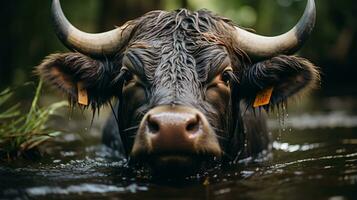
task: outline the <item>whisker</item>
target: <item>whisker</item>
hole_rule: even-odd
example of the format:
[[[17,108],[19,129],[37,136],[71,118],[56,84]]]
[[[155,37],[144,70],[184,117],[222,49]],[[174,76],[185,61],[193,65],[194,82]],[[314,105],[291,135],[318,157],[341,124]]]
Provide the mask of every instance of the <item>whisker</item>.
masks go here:
[[[221,129],[213,127],[214,131],[217,132],[224,133],[225,131]]]
[[[224,133],[226,132],[222,130],[214,127],[213,128],[215,132],[214,134],[218,139],[227,140],[229,139],[225,137],[217,134],[216,132],[223,133]]]
[[[140,128],[139,127],[139,125],[135,125],[135,126],[130,127],[123,130],[123,132],[126,132],[132,130]]]
[[[218,139],[227,140],[229,139],[227,138],[226,137],[215,134],[215,135]]]

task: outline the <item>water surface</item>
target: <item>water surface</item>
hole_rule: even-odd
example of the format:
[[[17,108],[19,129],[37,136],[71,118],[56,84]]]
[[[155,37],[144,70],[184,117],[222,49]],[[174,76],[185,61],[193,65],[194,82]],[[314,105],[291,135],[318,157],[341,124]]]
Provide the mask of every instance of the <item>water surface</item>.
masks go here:
[[[45,147],[44,156],[38,160],[32,161],[20,159],[14,162],[0,164],[0,199],[103,199],[231,199],[329,199],[334,200],[357,199],[357,99],[350,97],[331,97],[298,104],[286,110],[270,114],[269,126],[274,137],[273,150],[271,154],[258,160],[245,160],[235,165],[209,171],[205,177],[200,176],[192,177],[188,180],[177,182],[173,180],[166,183],[153,182],[144,175],[128,173],[124,162],[116,157],[114,152],[100,144],[100,128],[96,125],[89,129],[90,118],[80,122],[73,119],[62,120],[58,119],[57,124],[68,124],[69,129],[76,129],[79,134],[68,133]],[[102,124],[103,118],[96,120],[95,124]]]

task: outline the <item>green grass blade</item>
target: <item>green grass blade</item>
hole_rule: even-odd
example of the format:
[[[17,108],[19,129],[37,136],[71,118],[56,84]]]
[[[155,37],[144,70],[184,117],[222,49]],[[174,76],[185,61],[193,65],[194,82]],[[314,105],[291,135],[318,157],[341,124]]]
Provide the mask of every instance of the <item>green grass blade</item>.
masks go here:
[[[41,79],[37,86],[36,91],[29,110],[26,114],[21,112],[20,108],[20,104],[13,105],[3,111],[0,110],[0,153],[4,151],[7,156],[12,152],[23,152],[36,147],[51,138],[58,136],[61,132],[57,131],[53,131],[47,128],[46,124],[52,114],[53,116],[57,110],[62,107],[68,106],[68,102],[64,101],[54,103],[49,106],[41,108],[38,105],[40,95],[43,83]],[[0,105],[8,105],[13,96],[13,91],[6,89],[0,92]],[[16,155],[20,155],[17,153],[13,154]]]
[[[9,100],[13,95],[13,93],[11,92],[7,92],[5,91],[4,93],[4,90],[0,96],[0,106],[1,106],[7,102],[9,101]]]
[[[20,115],[21,112],[19,110],[20,104],[15,104],[17,105],[11,106],[11,107],[0,114],[0,120],[8,119],[13,118],[19,115]]]
[[[40,92],[42,88],[43,81],[41,78],[36,89],[35,95],[33,100],[31,106],[30,110],[27,116],[26,122],[30,120],[31,120],[32,116],[36,109],[38,102],[40,94]]]

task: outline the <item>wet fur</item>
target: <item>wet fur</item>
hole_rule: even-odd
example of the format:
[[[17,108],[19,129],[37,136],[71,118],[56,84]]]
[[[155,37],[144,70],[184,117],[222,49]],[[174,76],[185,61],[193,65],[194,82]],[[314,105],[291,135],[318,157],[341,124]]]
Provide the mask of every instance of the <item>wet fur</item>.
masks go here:
[[[258,92],[269,87],[274,87],[273,93],[269,104],[265,108],[273,107],[278,104],[286,101],[287,99],[292,97],[296,94],[303,94],[317,87],[320,78],[318,68],[309,61],[301,57],[293,56],[280,55],[264,61],[258,62],[243,72],[241,86],[241,94],[245,99],[247,104],[251,107]]]
[[[39,66],[37,66],[35,73],[40,75],[46,82],[58,88],[68,95],[70,102],[75,105],[78,97],[77,84],[80,81],[87,90],[90,104],[92,109],[97,109],[110,100],[115,94],[111,80],[113,77],[119,70],[114,68],[109,62],[105,61],[96,60],[79,53],[65,53],[59,54],[52,54],[46,57]]]

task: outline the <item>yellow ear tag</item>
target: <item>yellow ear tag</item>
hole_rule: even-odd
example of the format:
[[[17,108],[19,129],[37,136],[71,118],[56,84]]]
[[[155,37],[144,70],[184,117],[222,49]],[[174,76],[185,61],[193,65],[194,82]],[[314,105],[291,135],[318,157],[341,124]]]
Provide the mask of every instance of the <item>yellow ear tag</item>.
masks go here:
[[[270,103],[271,95],[272,97],[273,87],[268,87],[270,88],[267,88],[257,93],[253,106],[255,108],[257,107],[266,105]]]
[[[79,104],[87,106],[88,104],[88,97],[87,90],[86,90],[81,82],[79,82],[77,83],[78,95],[78,102]]]

